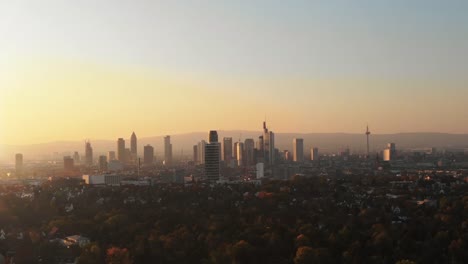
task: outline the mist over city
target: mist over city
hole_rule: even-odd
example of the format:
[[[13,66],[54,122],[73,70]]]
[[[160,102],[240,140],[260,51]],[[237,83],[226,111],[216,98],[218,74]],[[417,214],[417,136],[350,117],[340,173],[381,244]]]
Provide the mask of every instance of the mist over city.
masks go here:
[[[18,0],[0,1],[0,263],[94,264],[185,263],[215,264],[274,263],[280,264],[343,263],[415,264],[420,263],[468,263],[468,15],[468,1],[392,1],[213,0],[194,1],[105,0],[99,1]]]

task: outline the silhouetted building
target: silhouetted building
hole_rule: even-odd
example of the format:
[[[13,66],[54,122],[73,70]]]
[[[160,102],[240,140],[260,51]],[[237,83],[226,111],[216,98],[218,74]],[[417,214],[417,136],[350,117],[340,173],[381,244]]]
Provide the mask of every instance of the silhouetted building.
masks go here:
[[[319,155],[318,148],[315,147],[311,149],[311,160],[314,161],[319,160]]]
[[[23,171],[23,155],[19,153],[15,155],[15,164],[16,174],[18,177],[22,175]]]
[[[125,163],[125,140],[123,138],[119,138],[117,141],[117,158],[121,163]]]
[[[224,139],[223,137],[222,155],[222,160],[225,161],[226,164],[230,164],[230,162],[233,156],[233,150],[232,137],[225,137]]]
[[[234,145],[233,157],[237,164],[238,164],[238,155],[237,151],[239,142],[235,142]]]
[[[193,148],[193,160],[196,165],[198,162],[198,145],[194,145]]]
[[[122,163],[127,164],[130,162],[132,154],[131,153],[131,152],[130,148],[125,148],[124,157],[124,162]]]
[[[75,151],[73,156],[74,162],[75,164],[79,164],[80,162],[80,156],[78,152],[76,151]]]
[[[66,156],[63,158],[64,166],[64,170],[69,171],[75,170],[74,169],[74,159],[70,156]]]
[[[144,164],[152,164],[154,161],[154,148],[150,145],[146,145],[144,148]]]
[[[107,158],[109,162],[112,161],[116,160],[116,155],[115,151],[108,151]]]
[[[85,144],[85,165],[90,166],[92,166],[93,162],[93,150],[89,141],[86,141]]]
[[[303,162],[304,160],[303,155],[304,157],[303,139],[299,138],[294,138],[293,141],[293,161],[296,162]]]
[[[244,161],[246,166],[253,166],[254,164],[254,140],[252,139],[246,139],[244,143]]]
[[[131,160],[136,161],[137,159],[137,138],[135,132],[133,132],[131,136],[131,144],[130,148],[131,152]]]
[[[170,140],[170,136],[168,135],[164,137],[164,151],[165,155],[164,163],[167,167],[168,166],[172,165],[172,145]]]
[[[217,131],[210,131],[209,136],[209,142],[205,148],[205,174],[208,180],[213,183],[219,180],[220,174],[220,145],[218,142],[218,138]]]
[[[206,142],[205,140],[201,140],[203,141],[199,142],[197,147],[198,151],[197,164],[204,164],[205,162],[205,156],[206,146]]]
[[[238,142],[236,146],[237,160],[237,165],[239,166],[243,166],[245,165],[244,152],[244,143],[240,142]]]
[[[107,157],[105,155],[101,155],[100,157],[99,155],[99,170],[102,171],[106,171],[108,170],[108,166]]]

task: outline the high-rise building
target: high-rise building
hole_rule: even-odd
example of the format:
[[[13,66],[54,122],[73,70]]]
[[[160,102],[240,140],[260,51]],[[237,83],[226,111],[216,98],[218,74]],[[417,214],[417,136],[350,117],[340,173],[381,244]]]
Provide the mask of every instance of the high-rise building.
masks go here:
[[[197,147],[198,153],[197,160],[197,164],[204,164],[205,162],[205,158],[206,142],[205,140],[201,140],[203,141],[199,142]]]
[[[93,149],[92,149],[90,141],[86,141],[85,144],[85,165],[90,166],[93,164]]]
[[[198,164],[198,145],[194,145],[193,148],[193,160],[195,164]]]
[[[130,148],[125,148],[124,155],[124,164],[128,164],[130,162],[131,158],[131,152]]]
[[[275,164],[276,155],[275,154],[275,139],[273,131],[269,131],[266,125],[266,122],[263,122],[263,135],[259,137],[259,144],[260,160],[264,159],[263,160],[265,163],[270,165],[270,166]]]
[[[396,144],[394,143],[388,143],[387,146],[388,149],[390,149],[390,154],[392,159],[394,159],[396,155]]]
[[[314,161],[319,160],[319,155],[318,148],[315,147],[311,149],[311,160]]]
[[[74,169],[74,159],[70,156],[64,156],[63,160],[64,164],[64,170],[69,171],[75,170]]]
[[[164,137],[164,150],[165,156],[164,154],[165,160],[164,158],[164,163],[166,166],[170,166],[172,163],[172,145],[170,140],[170,136],[168,135]]]
[[[240,142],[238,142],[236,146],[237,160],[237,165],[239,166],[243,166],[245,165],[244,150],[244,143]]]
[[[23,155],[19,153],[15,155],[15,164],[16,174],[18,177],[22,175],[23,169]]]
[[[131,144],[130,148],[132,157],[131,160],[136,161],[137,159],[137,138],[135,132],[133,132],[131,136]]]
[[[225,161],[226,164],[229,164],[233,156],[233,146],[232,137],[225,137],[223,138],[222,153],[222,160]]]
[[[80,162],[80,156],[78,152],[79,151],[75,151],[73,156],[74,162],[75,164],[79,164]]]
[[[123,138],[119,138],[117,141],[117,158],[121,163],[125,163],[125,140]]]
[[[269,141],[270,139],[269,148],[269,164],[274,166],[276,158],[275,145],[275,136],[273,132],[271,131],[270,130]]]
[[[386,148],[385,150],[384,148],[383,155],[383,160],[386,161],[390,161],[392,158],[391,154],[391,150],[390,148]]]
[[[301,138],[294,138],[293,141],[293,161],[296,162],[303,162],[304,160],[303,155],[304,157],[303,139]]]
[[[208,180],[213,183],[219,180],[220,174],[220,145],[218,142],[218,138],[217,131],[210,131],[209,136],[209,142],[205,148],[205,174]]]
[[[99,170],[102,171],[106,171],[108,170],[108,166],[107,157],[105,155],[101,155],[100,157],[99,155]]]
[[[236,162],[238,161],[238,155],[237,151],[239,142],[235,142],[234,145],[233,157]]]
[[[154,161],[154,149],[151,145],[147,145],[145,146],[144,147],[144,164],[152,164]]]
[[[254,140],[252,139],[246,139],[244,143],[244,156],[245,165],[248,166],[253,166],[254,164]]]
[[[115,151],[108,151],[107,158],[109,162],[112,161],[116,160],[116,155]]]

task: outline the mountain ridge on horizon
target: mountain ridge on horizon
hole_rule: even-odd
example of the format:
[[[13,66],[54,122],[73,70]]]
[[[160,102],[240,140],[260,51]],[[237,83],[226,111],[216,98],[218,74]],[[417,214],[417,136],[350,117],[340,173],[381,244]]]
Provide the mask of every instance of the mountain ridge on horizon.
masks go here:
[[[51,144],[63,144],[70,143],[85,142],[85,140],[90,140],[92,144],[92,142],[101,142],[110,141],[114,142],[114,139],[102,139],[104,138],[92,139],[88,138],[86,139],[78,140],[78,139],[46,141],[42,142],[25,144],[10,144],[0,143],[0,146],[7,147],[31,146]],[[395,133],[371,133],[371,137],[374,136],[380,136],[403,135],[413,135],[417,134],[424,135],[453,135],[459,136],[468,135],[468,133],[459,133],[437,132],[397,132]],[[345,132],[277,132],[271,131],[278,135],[292,135],[290,134],[299,135],[365,135],[365,133]],[[160,138],[168,135],[172,137],[175,136],[183,136],[197,134],[208,134],[208,132],[195,131],[197,132],[191,132],[172,134],[165,134],[150,136],[139,137],[136,133],[138,140],[143,140],[147,139]],[[258,133],[260,136],[262,133],[261,131],[249,130],[215,130],[219,133],[234,133],[232,132]],[[124,137],[123,136],[124,140],[129,140],[130,138]]]

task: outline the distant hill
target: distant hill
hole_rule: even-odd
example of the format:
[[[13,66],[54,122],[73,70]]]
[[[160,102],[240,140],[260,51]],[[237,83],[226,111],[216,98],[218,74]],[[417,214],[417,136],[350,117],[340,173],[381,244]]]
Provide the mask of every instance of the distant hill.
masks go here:
[[[275,133],[275,146],[281,150],[292,150],[292,140],[296,137],[304,139],[304,147],[306,154],[311,147],[318,147],[322,153],[327,152],[335,152],[349,147],[352,152],[357,152],[364,153],[366,146],[366,139],[364,134],[332,133]],[[371,148],[372,151],[382,150],[388,142],[395,142],[398,149],[421,148],[428,148],[432,147],[441,148],[468,148],[468,134],[426,133],[400,133],[396,134],[378,134],[370,136]],[[5,163],[9,163],[14,162],[14,153],[23,153],[25,160],[41,158],[51,158],[53,153],[57,153],[60,158],[65,155],[71,155],[74,151],[78,151],[80,155],[84,155],[84,142],[76,141],[62,141],[22,146],[0,145],[0,162]],[[171,141],[173,145],[173,154],[179,157],[182,153],[185,155],[192,155],[193,145],[202,140],[207,140],[208,132],[196,132],[192,133],[171,135]],[[220,142],[225,137],[232,137],[234,143],[240,138],[243,142],[246,138],[253,138],[256,142],[262,131],[218,131]],[[155,149],[157,158],[162,157],[163,147],[163,136],[153,136],[155,137],[139,138],[138,145],[139,152],[142,153],[144,145],[151,144]],[[116,149],[116,140],[91,140],[95,155],[104,154],[108,151]],[[127,146],[129,146],[130,140],[126,139]]]

